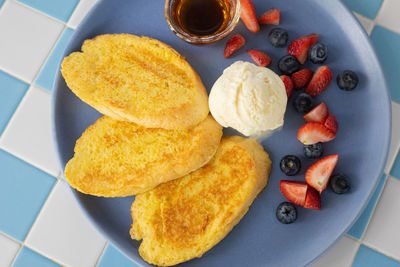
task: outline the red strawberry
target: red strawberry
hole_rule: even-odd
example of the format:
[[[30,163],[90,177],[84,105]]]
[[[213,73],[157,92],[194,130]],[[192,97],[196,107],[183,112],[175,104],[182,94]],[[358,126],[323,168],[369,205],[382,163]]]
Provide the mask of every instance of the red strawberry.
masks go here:
[[[327,106],[324,102],[322,102],[317,106],[313,108],[313,109],[303,116],[306,122],[318,122],[322,124],[324,124],[329,114],[329,112]]]
[[[336,119],[333,115],[329,115],[325,121],[324,124],[324,126],[330,130],[335,134],[337,133],[338,127],[338,123]]]
[[[247,50],[247,51],[257,65],[260,66],[264,67],[268,66],[271,62],[271,58],[265,53],[259,50],[256,50],[252,49],[254,50]]]
[[[258,18],[258,22],[261,24],[266,24],[279,25],[280,17],[280,10],[278,9],[270,9],[264,13]]]
[[[227,58],[230,56],[237,50],[244,45],[246,41],[245,41],[244,37],[240,34],[236,34],[233,36],[227,41],[224,52],[224,57]]]
[[[312,96],[316,96],[323,92],[329,85],[332,79],[332,74],[330,70],[327,66],[322,66],[317,69],[312,78],[305,91],[305,93],[306,93]]]
[[[303,69],[301,70],[296,72],[292,74],[292,78],[293,82],[295,88],[298,89],[306,87],[308,83],[311,79],[313,75],[313,72],[309,69]]]
[[[310,47],[314,45],[316,42],[317,44],[318,38],[319,40],[319,35],[314,33],[312,33],[307,36],[309,39],[310,43]]]
[[[251,32],[256,33],[260,30],[260,27],[257,20],[256,15],[256,11],[254,5],[251,0],[240,0],[241,11],[240,16],[241,19],[245,25]]]
[[[282,80],[285,86],[286,91],[287,95],[288,100],[289,99],[292,93],[293,89],[293,84],[292,80],[289,76],[285,75],[281,75],[280,77]]]
[[[307,208],[315,209],[320,210],[321,204],[321,200],[320,195],[315,189],[310,186],[308,186],[306,196],[304,207]]]
[[[296,57],[301,64],[304,64],[306,60],[308,55],[308,51],[311,46],[317,42],[319,35],[317,34],[310,34],[310,35],[297,38],[288,46],[287,51],[288,54]]]
[[[332,173],[334,170],[339,158],[338,153],[333,155],[327,156],[321,159],[314,163],[307,169],[305,177],[307,182],[310,186],[314,188],[321,194],[326,188]]]
[[[334,134],[322,124],[321,123],[313,122],[309,122],[300,128],[297,134],[297,139],[301,142],[306,145],[309,145],[314,144],[320,142],[327,142],[332,140],[335,139],[335,134]]]
[[[306,200],[307,184],[303,182],[292,181],[286,180],[281,180],[280,183],[280,190],[282,193],[288,200],[297,205],[303,206],[304,205]]]

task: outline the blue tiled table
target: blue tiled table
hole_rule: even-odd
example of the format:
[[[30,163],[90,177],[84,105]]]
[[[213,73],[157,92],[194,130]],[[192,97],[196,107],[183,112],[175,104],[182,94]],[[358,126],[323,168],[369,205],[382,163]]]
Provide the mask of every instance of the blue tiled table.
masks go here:
[[[2,172],[0,179],[0,266],[98,266],[102,267],[115,266],[137,266],[121,254],[98,233],[81,213],[76,203],[70,198],[65,181],[61,178],[60,171],[54,165],[54,150],[44,145],[48,143],[50,134],[50,97],[57,64],[66,45],[79,22],[97,0],[0,0],[0,168]],[[393,112],[393,133],[391,150],[386,168],[378,187],[363,214],[341,241],[317,262],[314,266],[400,266],[400,213],[398,209],[400,202],[400,42],[400,0],[343,0],[352,9],[370,36],[385,70],[390,88]],[[37,51],[38,55],[22,59],[1,53],[2,47],[15,47],[19,49],[25,48]],[[27,40],[21,44],[21,37],[13,33],[17,29],[29,37],[30,25],[43,25],[45,30],[38,32],[37,39]],[[43,50],[43,45],[39,40],[46,40],[53,45],[47,50]],[[33,69],[16,67],[15,60],[21,65],[38,66]],[[37,152],[43,155],[40,160],[32,156],[32,152]],[[20,145],[21,138],[29,139],[28,145]],[[66,216],[71,220],[63,220]],[[25,125],[32,127],[27,129]]]

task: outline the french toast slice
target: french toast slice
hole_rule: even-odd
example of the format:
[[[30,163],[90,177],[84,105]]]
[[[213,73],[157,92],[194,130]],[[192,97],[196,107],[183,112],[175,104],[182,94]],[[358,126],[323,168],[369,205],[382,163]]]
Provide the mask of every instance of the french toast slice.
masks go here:
[[[172,130],[158,128],[146,128],[130,122],[120,121],[104,116],[99,119],[83,133],[76,143],[74,156],[67,164],[65,168],[65,176],[71,186],[81,192],[97,196],[112,197],[119,197],[133,195],[149,190],[160,184],[183,176],[199,168],[208,162],[216,152],[222,136],[222,128],[210,115],[197,126],[190,129]]]
[[[203,167],[181,178],[160,185],[145,193],[137,195],[131,207],[131,212],[133,223],[130,232],[132,239],[143,240],[139,248],[139,252],[142,258],[149,263],[161,266],[170,266],[201,256],[224,238],[241,219],[246,213],[253,201],[266,185],[271,167],[271,162],[268,155],[260,144],[254,139],[248,139],[237,136],[223,137],[220,145],[214,157]]]
[[[195,126],[206,118],[209,111],[208,104],[208,96],[200,78],[183,56],[164,43],[148,37],[141,37],[129,34],[105,34],[85,41],[82,46],[82,52],[73,52],[63,60],[61,67],[62,74],[69,88],[82,100],[103,114],[119,120],[130,121],[149,128],[180,129]]]

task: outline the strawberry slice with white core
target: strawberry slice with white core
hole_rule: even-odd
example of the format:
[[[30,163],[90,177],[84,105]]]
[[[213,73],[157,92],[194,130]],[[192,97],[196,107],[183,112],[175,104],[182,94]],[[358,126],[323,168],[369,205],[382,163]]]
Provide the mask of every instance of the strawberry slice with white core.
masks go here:
[[[297,205],[304,206],[306,199],[307,187],[308,187],[306,183],[302,182],[293,181],[285,180],[281,180],[280,183],[280,190],[281,192],[288,200]]]
[[[333,172],[338,161],[339,155],[335,153],[334,155],[330,155],[323,158],[314,163],[307,169],[305,177],[308,184],[315,189],[320,193],[324,191],[328,184],[331,176]]]
[[[303,116],[306,122],[316,122],[324,124],[329,114],[328,108],[325,102],[321,102],[318,106],[314,107],[313,109]]]
[[[315,122],[309,122],[300,128],[297,134],[297,139],[302,143],[305,145],[309,145],[314,144],[320,142],[327,142],[332,140],[336,138],[335,134],[325,127],[323,124]]]

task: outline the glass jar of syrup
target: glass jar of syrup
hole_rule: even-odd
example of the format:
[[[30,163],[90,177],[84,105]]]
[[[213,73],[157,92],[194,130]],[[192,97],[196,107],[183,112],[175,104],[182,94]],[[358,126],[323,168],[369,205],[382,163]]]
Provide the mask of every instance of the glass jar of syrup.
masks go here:
[[[180,38],[190,43],[195,43],[199,44],[204,43],[210,43],[222,39],[230,33],[236,25],[240,16],[240,5],[239,0],[166,0],[165,9],[165,16],[170,29]]]

